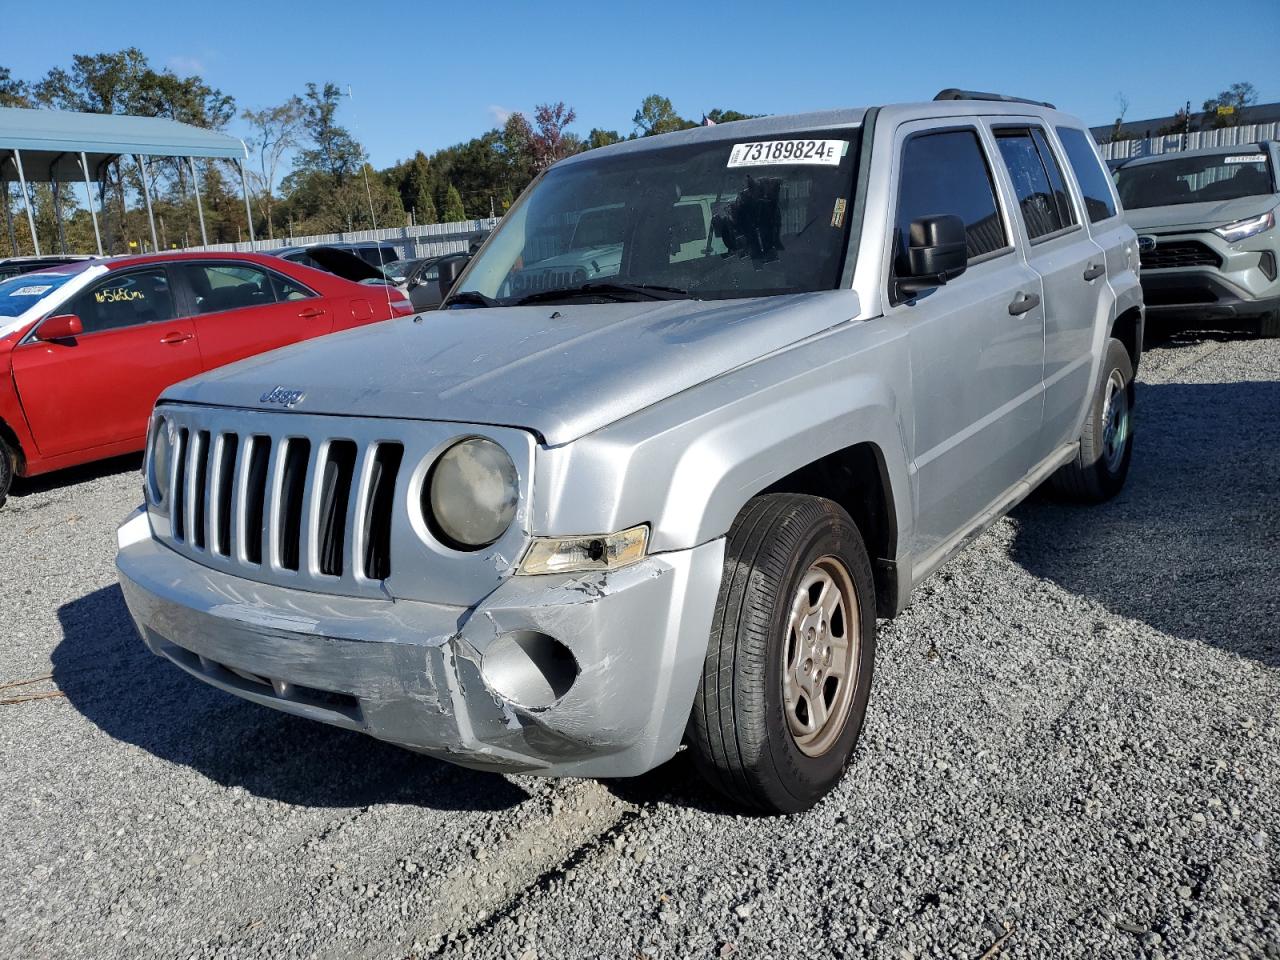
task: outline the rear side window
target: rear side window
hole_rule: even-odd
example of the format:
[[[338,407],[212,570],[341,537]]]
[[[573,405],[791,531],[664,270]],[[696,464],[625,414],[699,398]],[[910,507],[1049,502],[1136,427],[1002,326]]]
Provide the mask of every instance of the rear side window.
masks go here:
[[[270,278],[266,270],[243,264],[225,263],[183,264],[183,270],[195,299],[195,314],[205,314],[265,305],[276,302]]]
[[[1109,179],[1087,134],[1076,128],[1058,127],[1057,132],[1084,197],[1086,210],[1090,222],[1098,222],[1115,216],[1117,211],[1109,183]]]
[[[906,246],[910,223],[921,216],[958,215],[965,224],[969,261],[1009,246],[1004,227],[998,212],[992,180],[976,131],[965,129],[913,136],[904,144],[895,231],[895,272],[907,274]]]
[[[1075,216],[1066,193],[1061,172],[1040,131],[1027,128],[1003,128],[995,131],[998,145],[1015,190],[1030,239],[1034,240],[1075,224]]]
[[[115,273],[91,286],[73,299],[64,312],[78,315],[86,333],[97,332],[174,319],[176,315],[173,298],[166,270],[162,267],[122,273]]]

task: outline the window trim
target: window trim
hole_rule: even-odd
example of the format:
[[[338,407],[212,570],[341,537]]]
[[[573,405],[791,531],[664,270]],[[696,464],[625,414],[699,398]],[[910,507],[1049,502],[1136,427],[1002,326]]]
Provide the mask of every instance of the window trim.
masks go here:
[[[1066,192],[1076,219],[1075,223],[1060,227],[1054,231],[1034,237],[1030,235],[1029,228],[1020,200],[1017,195],[1017,184],[1013,181],[1012,173],[1002,155],[1002,159],[1019,215],[1024,233],[1030,246],[1035,246],[1067,235],[1083,228],[1080,212],[1075,206],[1073,194],[1065,179]],[[989,128],[998,147],[1001,130],[1026,130],[1029,134],[1034,127],[1040,130],[1058,166],[1060,175],[1065,170],[1054,152],[1049,138],[1044,135],[1045,128],[1036,122],[992,123]],[[1044,158],[1039,156],[1039,148],[1033,136],[1028,136],[1036,151],[1047,182],[1052,190],[1052,181],[1044,164]]]
[[[974,117],[972,123],[961,122],[911,131],[903,137],[891,158],[893,176],[890,214],[886,222],[886,245],[885,268],[882,278],[884,298],[890,307],[899,306],[915,298],[899,298],[895,295],[896,261],[897,250],[894,241],[901,204],[903,157],[909,144],[917,138],[956,132],[968,132],[973,135],[985,166],[995,208],[1000,220],[1006,245],[973,258],[966,263],[966,273],[975,266],[982,265],[1017,252],[1017,240],[1012,234],[1012,223],[1004,204],[980,125]],[[963,274],[952,283],[963,279]]]
[[[179,261],[174,261],[174,265],[181,267],[194,266],[227,266],[244,267],[261,271],[273,280],[272,295],[274,299],[274,277],[279,277],[298,287],[308,291],[310,297],[324,297],[308,285],[270,267],[252,261],[213,259],[184,259]],[[302,301],[273,300],[270,304],[249,305],[204,313],[197,313],[194,290],[186,276],[179,269],[178,274],[182,279],[182,283],[187,312],[183,315],[193,320],[200,318],[235,313],[242,310],[263,308]]]
[[[1073,180],[1090,227],[1100,224],[1105,224],[1122,217],[1123,209],[1114,178],[1107,168],[1105,161],[1096,150],[1097,144],[1089,130],[1067,124],[1055,124],[1052,129],[1055,139],[1067,157]],[[1094,158],[1110,196],[1113,213],[1098,220],[1094,220],[1088,216],[1088,199],[1085,195],[1083,183],[1071,160],[1061,133],[1063,129],[1076,131],[1085,137],[1086,145],[1093,144]]]
[[[179,321],[186,318],[179,308],[180,302],[173,274],[167,262],[137,265],[110,271],[77,290],[34,323],[16,346],[20,346],[34,342],[42,342],[38,336],[39,329],[52,317],[66,315],[73,301],[88,293],[103,282],[157,269],[164,273],[169,286],[175,314],[166,320],[157,320],[109,329],[87,330],[77,336],[77,340],[136,329],[156,324]]]

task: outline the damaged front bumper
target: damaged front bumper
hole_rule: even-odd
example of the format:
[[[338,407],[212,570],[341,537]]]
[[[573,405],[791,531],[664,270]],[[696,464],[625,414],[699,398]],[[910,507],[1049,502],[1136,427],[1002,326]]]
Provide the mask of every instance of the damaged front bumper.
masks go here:
[[[512,577],[473,607],[327,595],[253,582],[199,565],[153,540],[144,512],[138,510],[120,528],[117,562],[126,603],[147,646],[199,679],[253,702],[368,734],[446,760],[481,769],[573,776],[625,776],[643,773],[671,757],[680,743],[704,660],[723,559],[723,540],[654,556],[615,572],[573,576]],[[511,637],[549,637],[572,653],[572,670],[551,702],[531,707],[499,693],[494,685],[496,650],[511,651]]]

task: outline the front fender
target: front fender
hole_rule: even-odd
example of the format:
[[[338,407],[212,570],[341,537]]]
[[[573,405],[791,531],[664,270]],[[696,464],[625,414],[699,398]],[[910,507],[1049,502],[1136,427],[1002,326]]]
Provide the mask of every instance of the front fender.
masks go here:
[[[851,322],[666,400],[563,447],[538,450],[532,526],[538,536],[610,532],[645,522],[651,525],[650,550],[656,552],[689,548],[724,535],[748,499],[806,464],[857,443],[869,442],[878,447],[894,502],[899,545],[910,544],[911,492],[904,422],[897,386],[908,384],[906,338],[883,320]]]

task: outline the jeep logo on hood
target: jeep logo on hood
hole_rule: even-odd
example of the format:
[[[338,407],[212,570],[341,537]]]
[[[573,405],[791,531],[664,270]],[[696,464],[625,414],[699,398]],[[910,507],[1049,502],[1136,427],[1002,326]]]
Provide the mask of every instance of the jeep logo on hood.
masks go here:
[[[286,389],[281,386],[277,386],[260,396],[260,402],[266,404],[278,404],[290,409],[303,399],[305,395],[304,391]]]

